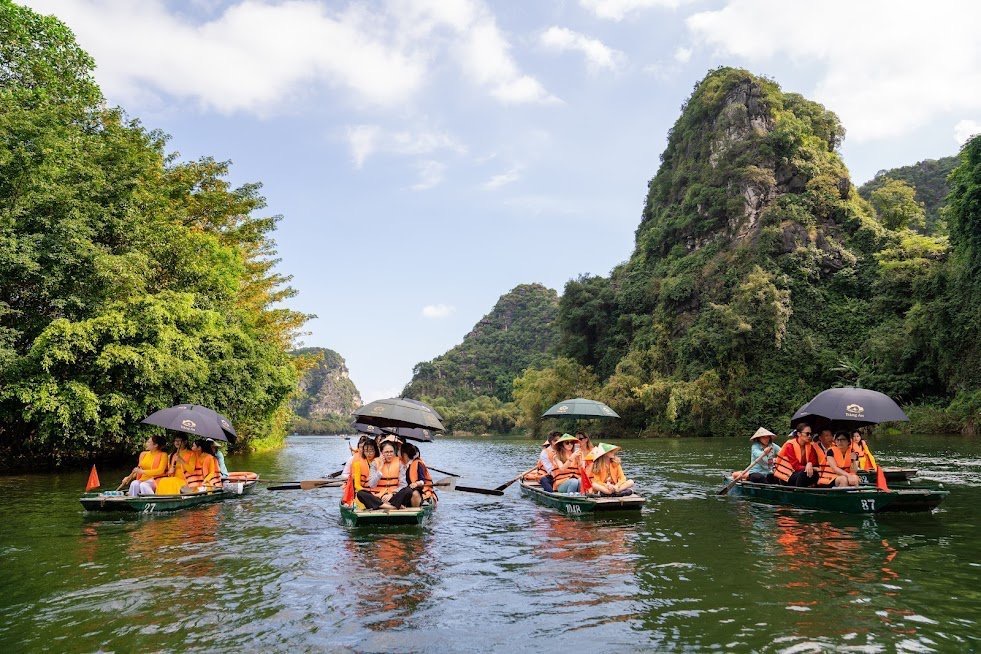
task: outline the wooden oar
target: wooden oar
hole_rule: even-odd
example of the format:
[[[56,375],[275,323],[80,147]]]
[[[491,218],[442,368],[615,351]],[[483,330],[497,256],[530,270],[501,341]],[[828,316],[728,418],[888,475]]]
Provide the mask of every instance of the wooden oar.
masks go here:
[[[429,469],[452,477],[460,478],[462,476],[457,474],[442,470],[439,469],[432,466],[428,466]]]
[[[770,453],[765,451],[764,452],[737,476],[736,476],[723,488],[716,494],[721,495],[727,494],[736,483],[741,480],[746,473],[754,466],[768,455]]]
[[[327,475],[326,474],[326,478],[330,479],[334,479],[339,476],[343,473],[343,468],[341,468],[341,469]]]
[[[472,493],[497,496],[504,496],[504,490],[478,488],[476,487],[461,486],[457,485],[453,490]]]
[[[534,471],[538,467],[536,466],[528,470],[521,473],[517,476],[511,480],[499,486],[494,489],[496,491],[503,491],[511,485],[528,474]]]
[[[132,481],[133,473],[124,477],[119,486],[114,490],[119,491],[125,487]]]

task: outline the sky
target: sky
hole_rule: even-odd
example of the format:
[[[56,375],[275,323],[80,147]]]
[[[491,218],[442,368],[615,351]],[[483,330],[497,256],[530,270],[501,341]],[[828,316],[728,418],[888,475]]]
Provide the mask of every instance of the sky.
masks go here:
[[[718,65],[745,67],[836,111],[848,131],[841,153],[857,186],[880,170],[954,154],[966,139],[981,130],[981,3],[972,1],[836,0],[791,3],[786,0],[542,0],[538,1],[420,0],[329,2],[318,0],[28,0],[23,4],[63,20],[97,62],[96,77],[109,101],[149,127],[171,134],[170,147],[186,160],[207,156],[232,161],[232,183],[262,182],[269,215],[282,215],[277,232],[279,267],[299,293],[288,306],[311,315],[301,344],[331,348],[343,356],[365,401],[398,395],[417,364],[440,355],[460,341],[501,296],[518,284],[538,282],[561,292],[565,282],[584,274],[605,275],[631,254],[649,180],[656,174],[668,132],[695,84]]]

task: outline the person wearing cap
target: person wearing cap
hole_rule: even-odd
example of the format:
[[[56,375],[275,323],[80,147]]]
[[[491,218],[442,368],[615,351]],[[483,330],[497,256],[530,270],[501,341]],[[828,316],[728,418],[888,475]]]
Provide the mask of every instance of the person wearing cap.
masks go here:
[[[784,444],[774,461],[774,477],[784,485],[801,487],[814,486],[818,480],[817,466],[818,462],[816,449],[811,441],[812,435],[812,427],[801,421],[793,432],[794,436]]]
[[[590,479],[593,493],[605,496],[627,496],[633,494],[634,481],[625,477],[619,458],[615,454],[622,448],[606,443],[599,443],[591,451],[593,463]]]
[[[563,434],[554,441],[553,448],[554,452],[553,459],[553,468],[551,473],[554,492],[563,493],[575,493],[579,491],[580,487],[579,469],[583,462],[583,459],[580,452],[576,452],[574,448],[577,442],[576,438],[569,434]]]
[[[225,462],[223,453],[218,442],[208,437],[207,441],[210,445],[214,456],[217,462],[222,481],[228,480],[229,474]]]
[[[555,451],[553,446],[556,440],[561,436],[561,432],[557,431],[553,431],[549,435],[546,441],[543,445],[539,458],[538,466],[542,472],[538,479],[539,483],[544,491],[548,492],[552,492],[554,487],[552,472],[555,466],[554,457]]]
[[[776,480],[773,475],[773,465],[777,450],[772,439],[776,435],[761,426],[750,438],[751,446],[750,458],[751,466],[747,471],[735,473],[733,477],[738,477],[756,483],[775,483]]]
[[[578,442],[578,450],[581,454],[583,458],[583,466],[587,475],[590,474],[593,463],[593,458],[592,451],[594,447],[588,434],[582,431],[577,431],[575,436]]]

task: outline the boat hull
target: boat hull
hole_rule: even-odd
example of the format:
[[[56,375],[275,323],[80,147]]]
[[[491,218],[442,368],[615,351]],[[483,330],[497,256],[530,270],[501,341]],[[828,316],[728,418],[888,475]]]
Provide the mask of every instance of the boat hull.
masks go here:
[[[887,484],[909,482],[912,478],[917,476],[919,470],[894,467],[882,467]],[[877,473],[873,471],[860,470],[857,475],[866,483],[875,484],[877,480]]]
[[[571,495],[545,492],[537,483],[521,482],[521,493],[541,504],[558,510],[568,515],[587,515],[601,513],[633,511],[639,511],[647,500],[636,494],[625,497],[590,497],[583,495]]]
[[[736,483],[729,494],[766,503],[813,510],[849,513],[928,512],[939,506],[950,492],[943,490],[909,487],[888,491],[882,491],[872,487],[834,488],[830,489],[816,488],[798,488],[772,484],[761,484],[741,481]]]
[[[372,526],[388,526],[421,525],[430,517],[435,509],[435,504],[426,503],[419,507],[384,510],[380,509],[376,510],[359,509],[343,504],[339,505],[342,521],[349,527]]]
[[[79,499],[85,511],[96,512],[142,514],[164,513],[177,511],[192,507],[221,501],[252,493],[257,483],[255,479],[243,482],[241,494],[236,487],[231,487],[198,493],[175,495],[149,495],[134,497],[110,495],[99,493],[86,493]]]

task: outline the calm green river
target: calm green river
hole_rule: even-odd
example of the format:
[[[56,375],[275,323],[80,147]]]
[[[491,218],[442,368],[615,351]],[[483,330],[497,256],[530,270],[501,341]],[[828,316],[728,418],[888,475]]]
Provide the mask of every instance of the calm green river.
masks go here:
[[[252,496],[173,514],[116,518],[84,513],[77,501],[88,473],[0,477],[0,652],[181,651],[527,652],[750,651],[964,652],[981,650],[981,441],[946,437],[900,437],[871,442],[882,464],[918,468],[928,484],[941,484],[952,493],[936,513],[923,515],[854,516],[783,509],[718,495],[722,473],[748,464],[748,440],[672,439],[624,443],[623,466],[650,501],[641,514],[632,517],[572,519],[522,497],[515,484],[502,498],[446,491],[432,521],[425,526],[373,532],[343,527],[338,515],[339,489],[271,492],[261,488]],[[539,447],[528,439],[444,439],[421,447],[429,464],[463,475],[466,486],[494,487],[532,465]],[[287,447],[274,453],[229,459],[230,469],[253,469],[269,479],[316,478],[340,467],[347,443],[340,437],[292,437]],[[124,470],[99,469],[106,486],[122,477]]]

